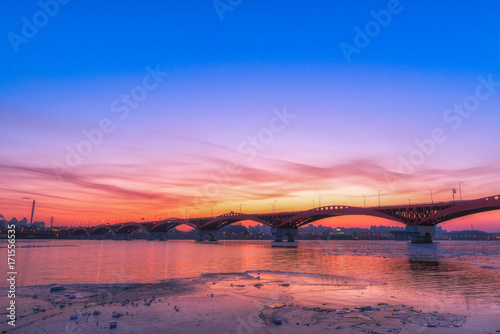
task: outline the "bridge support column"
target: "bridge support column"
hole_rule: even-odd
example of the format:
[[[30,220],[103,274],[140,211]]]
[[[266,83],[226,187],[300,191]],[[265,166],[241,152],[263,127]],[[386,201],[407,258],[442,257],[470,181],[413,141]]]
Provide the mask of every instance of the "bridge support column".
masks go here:
[[[274,239],[271,244],[272,247],[298,247],[298,242],[295,241],[295,239],[298,235],[298,229],[288,228],[272,228],[271,231],[272,234]],[[287,238],[287,242],[283,242],[283,238],[286,236]]]
[[[207,235],[209,238],[209,242],[212,243],[216,243],[217,241],[216,237],[218,231],[216,230],[196,230],[196,242],[204,242],[204,239]]]
[[[419,225],[417,226],[406,226],[406,231],[410,237],[411,238],[411,242],[414,243],[427,244],[432,243],[432,238],[435,234],[435,226],[425,226]]]

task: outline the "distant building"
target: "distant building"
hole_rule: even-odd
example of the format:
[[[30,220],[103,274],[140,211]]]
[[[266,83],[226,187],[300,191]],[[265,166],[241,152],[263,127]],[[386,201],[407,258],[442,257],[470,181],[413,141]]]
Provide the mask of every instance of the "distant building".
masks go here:
[[[0,214],[0,229],[8,228],[7,227],[8,223],[7,222],[2,214]]]
[[[221,228],[220,231],[221,232],[225,234],[241,235],[245,236],[248,235],[248,231],[247,228],[241,225],[237,224],[233,225],[228,225],[224,227]]]
[[[271,227],[267,225],[261,224],[257,224],[257,225],[248,227],[248,232],[249,232],[255,235],[260,234],[264,235],[272,233],[271,232]]]
[[[45,223],[43,222],[35,222],[30,226],[37,229],[45,229]]]
[[[448,233],[448,232],[441,227],[442,226],[436,225],[435,228],[436,228],[435,233],[436,231],[436,235],[442,235]]]
[[[28,222],[26,217],[25,216],[22,220],[18,221],[18,224],[17,222],[16,227],[19,227],[28,226]]]
[[[9,224],[15,224],[13,225],[18,226],[18,221],[14,216],[9,222]]]

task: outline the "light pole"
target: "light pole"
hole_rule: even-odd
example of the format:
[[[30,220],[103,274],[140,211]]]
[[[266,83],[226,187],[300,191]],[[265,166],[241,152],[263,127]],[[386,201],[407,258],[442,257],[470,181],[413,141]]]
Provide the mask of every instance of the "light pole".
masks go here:
[[[411,205],[411,202],[409,198],[409,205]]]
[[[315,207],[315,203],[313,198],[312,200],[313,210]]]
[[[274,205],[275,204],[271,203],[270,204],[272,208],[272,213],[274,213]]]
[[[465,183],[461,181],[460,183],[459,181],[459,187],[460,201],[462,201],[462,195],[461,188],[461,184]]]
[[[277,209],[276,211],[276,205],[278,200],[274,200],[274,211],[276,214]]]
[[[366,196],[364,195],[362,195],[364,199],[364,206],[366,209]]]
[[[432,189],[428,189],[430,192],[431,198],[431,202],[433,205],[434,201],[433,203],[433,198]]]
[[[243,204],[240,204],[239,208],[240,206],[240,214],[242,212],[242,208]]]
[[[322,196],[319,196],[319,207],[321,207],[321,198],[324,196],[320,195]]]
[[[379,208],[381,205],[380,200],[380,196],[381,190],[378,190],[378,196]]]

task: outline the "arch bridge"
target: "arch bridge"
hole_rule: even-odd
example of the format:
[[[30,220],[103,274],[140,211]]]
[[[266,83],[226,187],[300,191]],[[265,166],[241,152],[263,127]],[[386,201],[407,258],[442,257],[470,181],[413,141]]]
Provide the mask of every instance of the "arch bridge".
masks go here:
[[[413,243],[431,243],[435,232],[435,225],[454,219],[478,213],[500,209],[500,194],[473,200],[443,202],[408,205],[399,205],[372,207],[361,207],[342,205],[331,205],[319,207],[309,210],[258,214],[236,213],[232,212],[213,217],[205,217],[184,219],[178,218],[171,218],[159,221],[145,222],[133,222],[111,225],[100,225],[93,227],[78,227],[71,230],[69,234],[70,238],[100,238],[110,237],[117,239],[130,239],[133,232],[141,228],[150,240],[155,239],[165,240],[169,230],[182,224],[188,225],[196,229],[196,240],[201,242],[208,237],[210,241],[216,241],[217,230],[227,225],[242,221],[251,221],[270,226],[274,239],[273,246],[296,246],[295,238],[299,227],[322,219],[341,216],[358,215],[377,217],[394,221],[406,225],[406,230]],[[288,242],[283,242],[285,236]]]

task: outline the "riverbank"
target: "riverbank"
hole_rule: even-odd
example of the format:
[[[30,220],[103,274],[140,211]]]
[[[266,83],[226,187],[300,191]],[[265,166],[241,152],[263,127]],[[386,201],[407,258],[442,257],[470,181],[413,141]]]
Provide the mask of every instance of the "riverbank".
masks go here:
[[[16,327],[10,327],[3,318],[0,324],[0,330],[15,333],[108,333],[112,331],[119,333],[157,333],[161,332],[192,333],[329,333],[334,330],[339,333],[422,333],[493,333],[500,329],[500,325],[492,319],[470,319],[467,315],[439,312],[412,305],[401,304],[397,296],[377,295],[372,292],[384,285],[377,282],[334,276],[262,271],[237,274],[213,274],[187,279],[176,279],[154,284],[84,285],[67,285],[64,290],[50,292],[50,286],[20,287],[16,294],[17,316]],[[110,329],[110,323],[116,320],[116,329]],[[6,305],[7,298],[0,297],[0,303]]]

